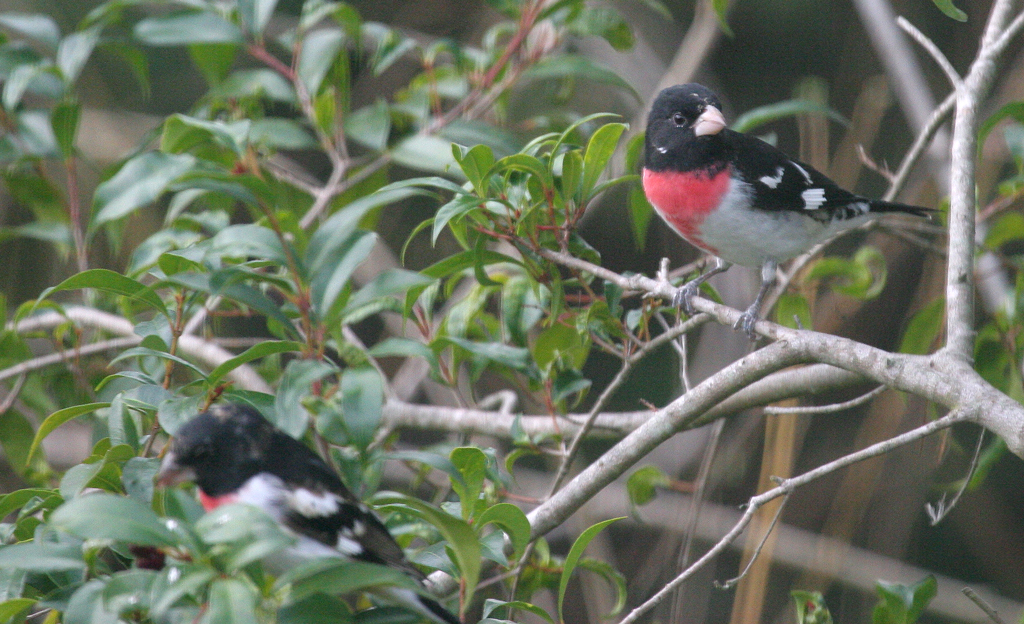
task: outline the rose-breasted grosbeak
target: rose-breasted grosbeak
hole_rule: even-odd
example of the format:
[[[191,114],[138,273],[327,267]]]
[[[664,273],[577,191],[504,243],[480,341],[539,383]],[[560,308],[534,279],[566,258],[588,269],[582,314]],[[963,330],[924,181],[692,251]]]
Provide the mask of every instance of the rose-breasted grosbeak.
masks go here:
[[[692,83],[665,88],[655,99],[647,121],[643,185],[646,196],[659,214],[678,234],[697,247],[717,257],[715,268],[681,287],[673,302],[693,314],[691,301],[703,281],[735,264],[761,268],[761,288],[756,298],[737,323],[754,340],[754,329],[762,300],[774,281],[778,263],[792,258],[840,232],[856,226],[883,212],[903,212],[926,217],[929,209],[861,197],[843,189],[809,165],[793,160],[767,142],[727,129],[718,97],[704,86]]]
[[[245,503],[260,508],[297,538],[297,543],[265,562],[269,569],[280,571],[314,558],[337,557],[370,562],[397,568],[422,582],[423,574],[408,562],[403,551],[374,512],[351,493],[328,465],[306,446],[274,427],[251,407],[227,404],[211,407],[180,428],[163,460],[157,481],[165,486],[193,480],[198,487],[200,500],[207,512],[225,503]],[[388,588],[382,591],[386,596],[440,624],[459,624],[459,620],[438,603],[407,589]]]

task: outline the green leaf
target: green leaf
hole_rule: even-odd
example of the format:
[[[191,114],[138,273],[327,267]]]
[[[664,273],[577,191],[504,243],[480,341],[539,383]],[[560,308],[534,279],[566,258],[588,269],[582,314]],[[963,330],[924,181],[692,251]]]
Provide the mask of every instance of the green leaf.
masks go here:
[[[77,101],[71,100],[63,100],[54,107],[51,117],[51,122],[55,138],[62,155],[66,160],[74,155],[74,147],[80,116],[81,108]]]
[[[487,466],[487,461],[483,452],[475,447],[461,447],[451,450],[450,459],[460,475],[461,479],[451,479],[452,488],[458,495],[461,505],[463,519],[469,522],[483,488]]]
[[[12,409],[0,414],[0,439],[6,459],[11,466],[18,474],[23,475],[28,467],[30,458],[29,454],[35,434],[34,426],[19,412]]]
[[[201,624],[250,624],[259,621],[256,611],[259,597],[256,587],[237,578],[218,578],[211,583],[209,593],[209,600],[199,622]]]
[[[815,591],[793,590],[790,593],[795,605],[797,618],[797,624],[832,624],[833,620],[821,592]]]
[[[872,613],[872,624],[912,624],[917,621],[927,605],[935,596],[937,592],[937,582],[933,575],[928,575],[918,583],[910,586],[882,581],[877,582],[876,589],[880,599]]]
[[[487,179],[491,170],[495,163],[495,158],[492,150],[488,145],[478,144],[463,153],[463,148],[453,143],[451,147],[453,156],[458,163],[466,178],[481,197],[488,197],[489,191]]]
[[[338,245],[332,246],[331,251],[335,254],[324,259],[325,267],[321,269],[311,268],[312,279],[310,284],[311,296],[315,309],[322,318],[330,318],[330,312],[349,282],[354,270],[367,259],[377,242],[377,233],[365,231],[356,231]]]
[[[481,513],[474,524],[478,527],[482,527],[488,524],[494,524],[501,528],[508,537],[513,549],[512,560],[517,561],[521,558],[530,540],[532,528],[528,519],[521,509],[515,505],[508,503],[497,503]]]
[[[570,150],[562,155],[560,163],[561,167],[560,183],[562,194],[567,201],[576,197],[579,190],[583,172],[583,159],[579,150]]]
[[[127,297],[132,300],[145,303],[162,314],[166,316],[168,312],[161,298],[149,287],[133,279],[107,269],[88,269],[65,280],[56,286],[44,290],[40,296],[40,300],[46,299],[53,293],[68,290],[91,288],[110,293]]]
[[[276,622],[280,624],[353,624],[353,620],[349,606],[343,599],[321,593],[314,593],[301,600],[292,600],[278,610]]]
[[[639,103],[642,99],[631,84],[622,79],[616,72],[595,63],[588,58],[581,55],[569,54],[564,54],[544,58],[523,73],[521,79],[524,83],[532,80],[551,79],[574,79],[581,78],[602,84],[607,84],[623,90],[632,95]]]
[[[776,322],[781,325],[795,329],[811,329],[813,326],[811,313],[809,305],[806,299],[803,295],[791,293],[784,293],[780,296],[776,305],[775,312]]]
[[[238,9],[244,26],[249,33],[258,35],[262,34],[274,11],[278,0],[238,0]]]
[[[27,613],[28,609],[38,602],[32,598],[15,598],[6,601],[0,604],[0,621],[9,622],[24,621],[23,615]]]
[[[134,35],[141,41],[152,46],[173,46],[203,43],[231,43],[240,44],[244,43],[244,38],[239,28],[213,11],[191,11],[189,12],[177,12],[167,15],[145,18],[139,21],[134,28]]]
[[[604,618],[612,618],[620,613],[625,605],[628,592],[625,578],[612,566],[606,562],[590,558],[581,558],[576,568],[581,568],[597,574],[604,578],[615,591],[616,599],[608,614],[603,615]]]
[[[529,349],[511,346],[497,342],[477,342],[467,339],[452,337],[441,337],[439,341],[453,344],[464,349],[473,355],[484,360],[509,367],[516,370],[527,371],[532,365]]]
[[[670,479],[666,473],[656,466],[651,465],[638,468],[627,480],[627,491],[631,504],[638,506],[645,505],[657,496],[657,488],[669,486]]]
[[[110,403],[104,402],[99,402],[69,407],[55,412],[50,415],[41,423],[34,439],[28,453],[29,458],[33,457],[42,441],[59,426],[80,416],[91,413],[99,409],[109,407]]]
[[[290,569],[278,578],[275,587],[282,588],[290,585],[289,598],[295,601],[300,601],[318,593],[330,595],[346,594],[382,586],[393,586],[416,592],[422,591],[422,587],[406,573],[398,569],[361,561],[349,561],[339,558],[324,558],[304,563]]]
[[[332,365],[322,361],[301,359],[289,362],[281,378],[275,400],[275,411],[278,419],[274,424],[280,429],[295,438],[299,438],[306,430],[309,423],[309,413],[303,405],[303,400],[311,394],[311,385],[338,370]]]
[[[261,358],[276,354],[290,352],[301,352],[304,346],[300,343],[293,341],[281,341],[267,340],[254,345],[242,353],[218,365],[207,377],[207,384],[211,387],[216,386],[223,377],[240,366]]]
[[[584,197],[588,198],[593,194],[593,190],[610,159],[614,153],[623,132],[628,129],[628,125],[621,123],[610,123],[604,125],[594,132],[588,143],[584,159],[583,178],[582,187]]]
[[[179,543],[176,535],[160,520],[150,507],[132,498],[103,493],[80,496],[60,506],[50,516],[51,525],[83,539],[111,539],[135,544],[155,546],[175,546]]]
[[[727,21],[727,14],[729,6],[729,0],[711,0],[711,5],[723,33],[730,37],[734,37],[734,34]]]
[[[154,478],[158,472],[161,459],[144,457],[131,457],[122,468],[122,481],[126,493],[132,498],[146,504],[151,504],[154,490]]]
[[[361,366],[354,368],[347,368],[342,372],[341,381],[342,406],[346,430],[352,442],[360,449],[366,449],[372,441],[381,420],[383,404],[383,384],[380,374],[372,366]]]
[[[455,220],[479,208],[484,204],[485,200],[473,195],[458,195],[450,201],[439,208],[434,218],[431,236],[431,243],[436,245],[437,240],[446,225],[453,220]]]
[[[58,47],[56,57],[56,63],[68,84],[75,83],[81,71],[94,49],[100,38],[101,28],[97,26],[82,31],[70,34],[61,41]]]
[[[392,153],[393,160],[400,165],[417,170],[451,174],[456,171],[461,172],[456,163],[451,152],[451,142],[433,135],[426,135],[416,134],[401,141],[393,148]]]
[[[126,359],[151,357],[168,361],[173,362],[191,370],[201,376],[205,376],[205,371],[199,367],[185,359],[167,352],[140,346],[125,350],[116,356],[110,363],[115,363]]]
[[[832,109],[817,102],[808,100],[792,99],[755,108],[739,116],[734,122],[731,127],[734,131],[746,133],[762,125],[784,118],[807,114],[823,116],[845,125],[849,125],[848,121],[837,112]]]
[[[567,586],[572,574],[576,567],[585,549],[594,538],[606,527],[616,521],[624,519],[623,516],[602,521],[584,530],[574,543],[566,557],[559,585],[558,598],[557,602],[559,619],[564,621],[563,610],[563,603]]]
[[[175,154],[182,154],[198,147],[205,148],[212,144],[221,146],[238,156],[242,156],[248,144],[252,121],[246,120],[227,122],[217,120],[209,121],[180,114],[174,114],[165,119],[160,140],[160,149],[164,152]]]
[[[993,223],[986,234],[985,241],[985,246],[991,249],[997,249],[1008,242],[1020,240],[1024,240],[1024,216],[1017,212],[1008,212]]]
[[[943,324],[945,317],[945,300],[942,296],[925,305],[910,319],[900,344],[899,352],[916,355],[924,355],[928,354],[943,328]]]
[[[373,150],[382,151],[386,148],[391,129],[391,114],[386,100],[379,98],[375,103],[354,111],[345,118],[344,126],[347,137]]]
[[[346,315],[371,302],[381,298],[403,293],[414,287],[429,285],[434,279],[411,271],[401,269],[387,269],[379,274],[370,282],[365,285],[351,297],[342,315]]]
[[[344,40],[344,33],[339,29],[327,28],[311,32],[304,37],[296,73],[310,94],[316,95],[320,91],[320,87],[328,71],[335,61],[341,51]]]
[[[959,22],[966,22],[968,18],[967,14],[960,9],[954,6],[952,0],[933,0],[934,4],[947,16]]]
[[[982,123],[978,132],[979,136],[979,151],[984,144],[986,139],[993,129],[1003,120],[1009,117],[1014,119],[1019,123],[1024,123],[1024,101],[1015,101],[1006,104],[990,116]]]
[[[500,608],[505,608],[511,610],[523,610],[533,614],[546,621],[554,624],[553,618],[542,608],[531,603],[523,601],[511,601],[507,602],[490,598],[484,601],[483,614],[484,619],[481,624],[492,622],[491,616],[494,611]]]
[[[840,293],[864,300],[876,297],[883,290],[887,276],[886,259],[876,247],[864,246],[849,260],[837,257],[825,257],[814,262],[804,274],[804,281],[827,280],[832,289]]]
[[[187,595],[199,592],[207,586],[211,581],[219,576],[219,571],[211,567],[185,566],[168,566],[160,573],[160,577],[154,582],[154,589],[150,612],[150,616],[157,621],[166,621],[165,616],[167,611]]]
[[[481,552],[479,542],[473,529],[463,521],[439,510],[418,499],[398,494],[377,495],[373,501],[384,508],[393,507],[406,513],[410,513],[424,520],[435,527],[447,541],[454,555],[464,582],[464,594],[463,605],[471,604],[479,578],[481,566]]]
[[[56,22],[46,15],[36,14],[2,13],[0,17],[0,25],[44,44],[53,51],[57,48],[60,37],[60,30]]]
[[[148,152],[128,160],[114,176],[100,184],[95,191],[93,205],[93,217],[90,227],[90,232],[106,223],[119,219],[156,200],[167,188],[173,182],[193,169],[197,160],[189,154],[167,154],[159,152]]]
[[[502,158],[494,164],[493,171],[497,173],[503,173],[507,171],[518,171],[533,175],[540,179],[540,182],[546,187],[552,185],[552,178],[547,166],[536,157],[529,154],[521,153],[517,153]]]
[[[82,570],[86,569],[81,546],[77,543],[55,543],[35,541],[0,547],[0,569],[13,569],[46,573]]]

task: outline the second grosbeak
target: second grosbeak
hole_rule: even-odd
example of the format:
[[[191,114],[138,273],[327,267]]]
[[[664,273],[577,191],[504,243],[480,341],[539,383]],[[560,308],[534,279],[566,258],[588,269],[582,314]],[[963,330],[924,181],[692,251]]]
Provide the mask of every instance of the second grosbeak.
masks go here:
[[[704,281],[734,264],[761,268],[761,287],[756,298],[735,324],[753,338],[762,300],[774,282],[778,264],[806,252],[815,245],[885,212],[902,212],[927,217],[928,209],[904,204],[864,198],[843,189],[809,165],[789,158],[781,151],[759,139],[727,129],[718,97],[704,86],[692,83],[666,88],[657,95],[648,118],[645,142],[645,164],[642,177],[645,195],[661,217],[685,240],[716,257],[716,267],[680,288],[675,299],[689,314],[693,313],[691,301]]]
[[[277,573],[312,558],[335,557],[369,562],[397,568],[422,582],[423,574],[409,563],[402,549],[372,510],[349,491],[330,467],[308,447],[274,427],[255,410],[247,406],[227,404],[215,406],[183,425],[174,438],[161,466],[157,481],[164,485],[194,480],[200,491],[200,500],[207,512],[225,503],[243,503],[258,507],[296,537],[296,543],[263,563]],[[439,624],[459,624],[459,620],[437,602],[408,589],[389,587],[380,593]]]

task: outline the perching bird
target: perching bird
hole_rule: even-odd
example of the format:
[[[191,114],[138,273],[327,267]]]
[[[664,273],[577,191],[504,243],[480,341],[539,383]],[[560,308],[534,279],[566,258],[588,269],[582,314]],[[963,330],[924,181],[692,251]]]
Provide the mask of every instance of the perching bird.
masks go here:
[[[693,314],[691,301],[704,281],[736,264],[761,268],[761,287],[755,300],[735,324],[754,339],[754,328],[763,298],[774,282],[778,263],[793,258],[840,232],[859,225],[884,212],[902,212],[927,217],[929,209],[862,197],[843,189],[810,166],[792,159],[776,148],[756,138],[727,129],[718,97],[704,86],[692,83],[668,87],[659,93],[649,114],[645,142],[645,164],[642,177],[645,194],[660,216],[685,240],[718,258],[713,269],[681,287],[673,302]]]
[[[225,503],[244,503],[260,508],[297,538],[297,542],[267,562],[270,568],[287,568],[314,558],[335,557],[370,562],[397,568],[422,582],[423,574],[408,562],[402,549],[372,510],[353,495],[324,461],[306,446],[274,427],[251,407],[233,404],[215,406],[197,416],[179,429],[161,465],[157,481],[165,486],[193,480],[200,490],[200,500],[207,512]],[[440,624],[459,624],[459,620],[437,602],[408,589],[389,587],[380,593]]]

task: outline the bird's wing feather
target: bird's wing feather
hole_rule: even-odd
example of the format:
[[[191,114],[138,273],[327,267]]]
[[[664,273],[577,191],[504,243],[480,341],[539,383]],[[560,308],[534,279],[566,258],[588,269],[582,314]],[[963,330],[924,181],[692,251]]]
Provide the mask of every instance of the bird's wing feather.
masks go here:
[[[841,188],[829,178],[809,165],[789,158],[783,152],[759,139],[731,131],[729,138],[733,146],[732,154],[743,156],[733,158],[732,164],[737,173],[752,186],[756,196],[756,208],[770,211],[793,211],[803,213],[815,219],[830,220],[836,216],[836,210],[844,211],[863,203],[865,212],[867,208],[865,199]]]

